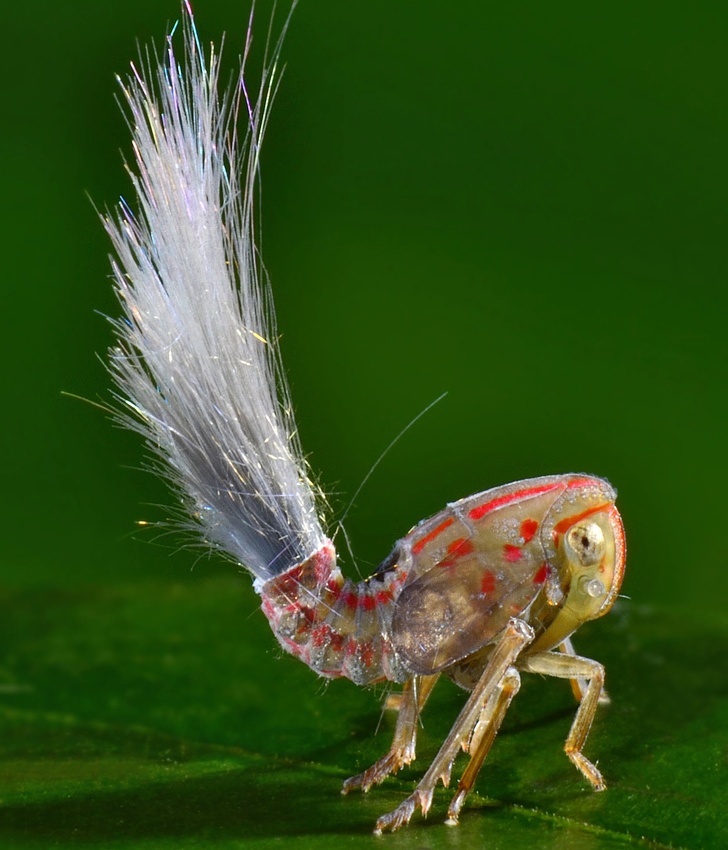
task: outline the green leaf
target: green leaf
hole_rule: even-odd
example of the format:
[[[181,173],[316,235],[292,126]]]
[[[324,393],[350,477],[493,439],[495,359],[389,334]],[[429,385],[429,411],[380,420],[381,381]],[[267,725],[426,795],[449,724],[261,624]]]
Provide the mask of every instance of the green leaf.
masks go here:
[[[0,672],[0,847],[175,848],[286,847],[423,847],[553,848],[671,847],[702,850],[727,847],[728,628],[725,623],[690,621],[624,604],[622,610],[577,636],[578,650],[605,662],[612,705],[601,709],[585,750],[604,771],[610,790],[595,795],[560,751],[575,707],[565,683],[527,676],[456,830],[442,824],[451,791],[439,789],[428,821],[416,814],[408,830],[376,840],[370,833],[377,816],[395,807],[425,769],[463,702],[464,693],[447,683],[439,685],[425,713],[417,762],[367,795],[339,796],[341,780],[366,766],[387,748],[395,720],[391,712],[380,713],[380,694],[340,681],[325,685],[295,659],[280,656],[251,591],[231,578],[162,585],[145,583],[107,589],[7,590],[2,593],[2,659]]]

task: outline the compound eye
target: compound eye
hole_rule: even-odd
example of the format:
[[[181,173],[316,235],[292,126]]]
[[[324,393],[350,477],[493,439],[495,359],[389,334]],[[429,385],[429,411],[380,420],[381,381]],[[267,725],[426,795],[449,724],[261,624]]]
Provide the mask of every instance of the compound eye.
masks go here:
[[[566,537],[566,544],[568,549],[578,563],[584,567],[592,566],[598,564],[605,555],[606,547],[604,534],[598,523],[581,523],[570,529]]]

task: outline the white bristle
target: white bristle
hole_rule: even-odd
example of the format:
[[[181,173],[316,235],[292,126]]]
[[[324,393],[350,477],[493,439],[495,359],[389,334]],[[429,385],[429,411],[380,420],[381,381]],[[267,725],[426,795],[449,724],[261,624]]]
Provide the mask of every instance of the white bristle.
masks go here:
[[[124,201],[104,223],[114,245],[113,274],[124,317],[114,322],[119,344],[111,353],[111,369],[120,392],[124,422],[143,434],[206,540],[264,580],[306,559],[325,542],[316,497],[300,447],[278,351],[272,301],[255,240],[255,196],[261,144],[274,91],[280,40],[267,60],[257,97],[250,99],[243,79],[244,59],[236,85],[222,95],[218,91],[219,57],[212,47],[208,60],[201,49],[190,8],[186,5],[181,35],[170,35],[164,60],[149,52],[122,85],[133,136],[134,161],[129,168],[136,195],[136,214]],[[179,64],[172,43],[181,36],[185,61]]]

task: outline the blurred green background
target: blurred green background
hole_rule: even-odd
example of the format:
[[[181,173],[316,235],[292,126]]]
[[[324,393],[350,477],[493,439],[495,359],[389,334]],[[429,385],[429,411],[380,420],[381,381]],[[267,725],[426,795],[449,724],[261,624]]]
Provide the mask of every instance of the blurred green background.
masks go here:
[[[275,290],[283,348],[305,450],[339,514],[389,440],[441,392],[449,394],[395,445],[359,496],[345,523],[365,573],[411,525],[456,498],[515,479],[572,469],[606,476],[618,487],[631,553],[624,592],[640,603],[723,611],[728,587],[724,534],[726,375],[726,226],[728,110],[725,88],[728,8],[713,3],[469,3],[302,0],[283,49],[286,66],[264,156],[264,252]],[[139,468],[141,447],[92,407],[60,393],[108,401],[108,379],[100,362],[111,338],[102,314],[116,313],[108,282],[107,243],[93,211],[130,192],[119,152],[130,152],[126,128],[114,101],[116,73],[124,73],[139,41],[160,40],[179,12],[175,0],[95,2],[12,4],[4,47],[3,133],[5,270],[3,511],[6,529],[0,577],[7,584],[110,583],[182,575],[198,555],[177,552],[174,539],[140,544],[134,521],[164,519],[165,489]],[[204,42],[226,33],[230,72],[243,45],[248,8],[232,0],[199,0],[195,9]],[[257,47],[261,48],[269,4],[260,2]]]

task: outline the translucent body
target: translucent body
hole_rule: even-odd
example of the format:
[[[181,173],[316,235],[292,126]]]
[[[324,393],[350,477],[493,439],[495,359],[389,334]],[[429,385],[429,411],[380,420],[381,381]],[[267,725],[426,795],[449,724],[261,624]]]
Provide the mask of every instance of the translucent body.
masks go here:
[[[569,638],[580,625],[609,611],[619,591],[625,564],[625,543],[622,522],[615,505],[616,492],[605,480],[581,475],[561,475],[521,481],[480,493],[452,504],[410,531],[369,579],[355,584],[342,578],[330,542],[302,564],[262,586],[262,606],[281,645],[325,677],[345,676],[362,685],[385,679],[404,683],[398,722],[390,750],[370,768],[345,782],[344,793],[359,787],[365,791],[414,759],[419,714],[441,672],[472,692],[442,746],[412,795],[377,821],[376,831],[395,830],[407,823],[418,807],[427,815],[438,780],[448,785],[454,760],[460,749],[471,755],[448,810],[448,823],[454,825],[520,683],[519,670],[570,679],[580,705],[563,749],[572,762],[597,792],[607,787],[599,770],[581,753],[599,703],[609,701],[603,688],[604,670],[598,662],[576,656]]]
[[[263,609],[281,645],[325,677],[345,676],[362,685],[385,679],[402,682],[414,675],[445,673],[469,689],[488,656],[481,651],[494,644],[511,619],[517,616],[534,629],[533,650],[548,650],[560,644],[583,622],[606,613],[619,591],[624,567],[624,541],[621,521],[614,505],[616,494],[606,481],[581,475],[562,475],[521,481],[480,493],[454,503],[412,529],[371,577],[356,584],[343,578],[336,565],[334,547],[329,543],[305,562],[262,586]],[[568,547],[569,534],[587,520],[601,530],[604,549],[595,565],[575,564]],[[602,590],[591,584],[591,595],[584,583],[596,579]]]

